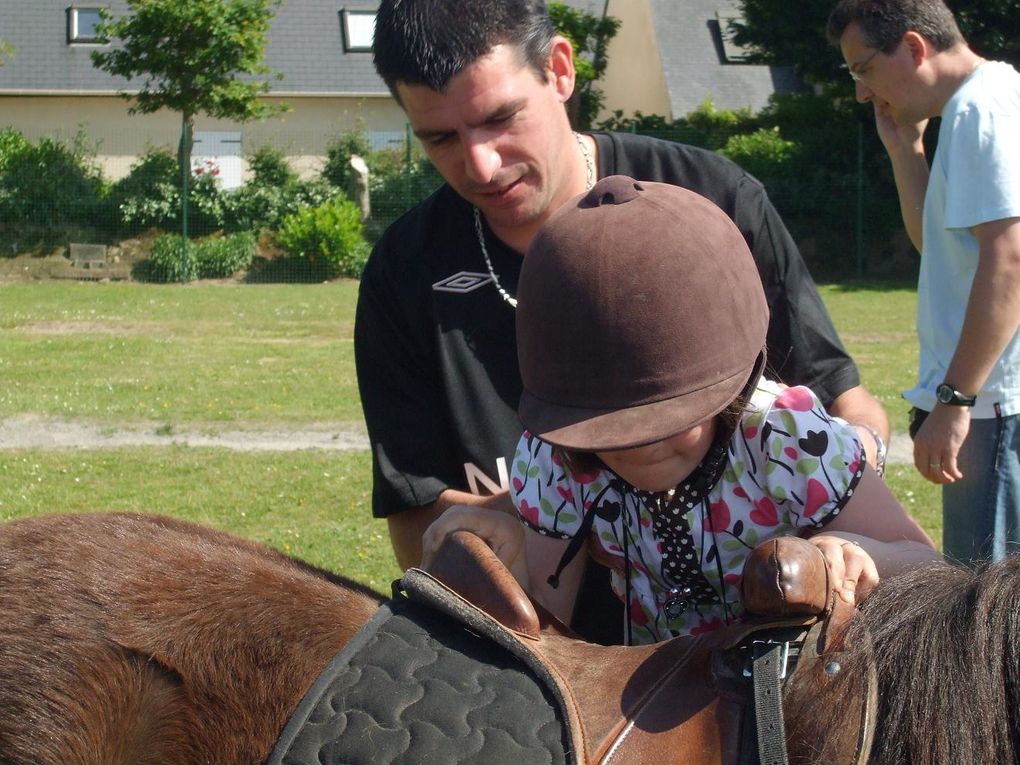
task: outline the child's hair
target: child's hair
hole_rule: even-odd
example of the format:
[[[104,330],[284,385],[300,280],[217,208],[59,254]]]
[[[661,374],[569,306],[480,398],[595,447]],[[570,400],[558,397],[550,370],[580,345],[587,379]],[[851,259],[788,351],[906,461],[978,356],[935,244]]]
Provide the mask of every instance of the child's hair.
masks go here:
[[[727,444],[739,425],[742,417],[749,406],[754,388],[753,384],[738,396],[725,408],[715,416],[718,425],[711,449]],[[590,473],[600,470],[609,469],[595,452],[573,450],[553,445],[553,452],[571,474]]]

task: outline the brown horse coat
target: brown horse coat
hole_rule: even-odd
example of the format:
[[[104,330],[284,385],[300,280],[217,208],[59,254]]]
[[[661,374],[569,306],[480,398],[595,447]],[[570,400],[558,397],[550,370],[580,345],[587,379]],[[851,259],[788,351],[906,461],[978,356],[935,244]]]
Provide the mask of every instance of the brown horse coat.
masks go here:
[[[288,716],[319,671],[377,609],[381,599],[366,588],[303,564],[265,547],[216,531],[164,517],[139,514],[101,514],[25,519],[0,526],[0,761],[14,765],[71,765],[89,763],[256,763],[265,760]]]

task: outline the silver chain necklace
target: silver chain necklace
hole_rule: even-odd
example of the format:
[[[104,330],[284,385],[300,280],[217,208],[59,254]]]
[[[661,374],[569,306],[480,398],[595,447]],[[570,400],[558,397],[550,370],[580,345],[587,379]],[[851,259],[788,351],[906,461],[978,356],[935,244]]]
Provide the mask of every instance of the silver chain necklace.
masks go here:
[[[476,235],[490,276],[496,289],[503,299],[513,308],[517,308],[517,299],[509,294],[502,286],[493,267],[486,245],[481,213],[477,207],[473,207],[473,213]],[[586,190],[592,189],[595,182],[595,168],[594,159],[590,150],[579,133],[575,132],[573,134],[586,163]]]

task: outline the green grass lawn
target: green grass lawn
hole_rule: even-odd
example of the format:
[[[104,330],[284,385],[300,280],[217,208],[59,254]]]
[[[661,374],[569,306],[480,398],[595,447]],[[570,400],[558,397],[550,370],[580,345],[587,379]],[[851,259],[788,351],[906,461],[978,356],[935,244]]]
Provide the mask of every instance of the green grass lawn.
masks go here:
[[[263,429],[329,426],[363,430],[353,364],[352,332],[357,283],[346,281],[315,285],[244,285],[200,283],[186,286],[44,281],[32,283],[0,283],[0,419],[26,415],[99,423],[108,429],[154,423],[168,434],[176,429]],[[237,452],[224,449],[171,446],[91,450],[0,450],[0,519],[57,511],[144,510],[190,519],[268,543],[317,565],[348,575],[385,593],[397,571],[383,522],[370,518],[370,456],[364,451]],[[912,328],[916,294],[911,287],[868,284],[821,287],[840,333],[861,368],[864,382],[886,406],[896,430],[905,431],[905,405],[898,393],[914,380],[917,350]],[[887,479],[892,490],[937,541],[942,536],[938,488],[924,482],[910,466],[893,466]]]

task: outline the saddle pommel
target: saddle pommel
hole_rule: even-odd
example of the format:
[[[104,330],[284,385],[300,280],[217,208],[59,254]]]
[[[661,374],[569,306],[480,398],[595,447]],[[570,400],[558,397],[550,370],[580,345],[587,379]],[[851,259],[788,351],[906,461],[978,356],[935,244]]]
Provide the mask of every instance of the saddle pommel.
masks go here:
[[[741,585],[745,609],[750,613],[772,616],[802,616],[822,614],[829,608],[830,586],[828,569],[823,554],[816,546],[798,537],[787,536],[774,538],[760,544],[752,551],[745,563]]]
[[[427,570],[430,575],[509,629],[532,638],[539,637],[540,625],[535,608],[514,577],[482,539],[473,533],[464,530],[454,532],[443,541]]]

